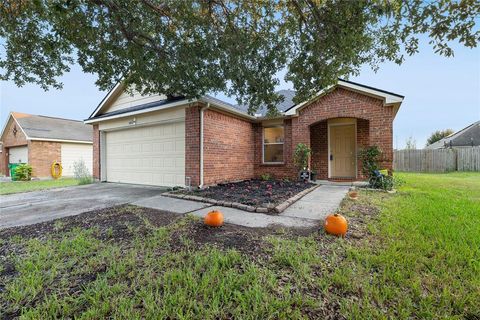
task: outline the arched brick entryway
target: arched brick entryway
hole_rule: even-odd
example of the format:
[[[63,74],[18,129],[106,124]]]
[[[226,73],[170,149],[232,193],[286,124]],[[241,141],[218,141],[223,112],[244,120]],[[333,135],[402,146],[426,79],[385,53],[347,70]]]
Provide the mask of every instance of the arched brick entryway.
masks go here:
[[[383,151],[382,168],[392,169],[393,153],[393,144],[392,140],[393,130],[393,121],[395,114],[394,106],[384,106],[383,100],[341,88],[337,88],[299,110],[298,117],[292,118],[292,145],[296,146],[300,142],[312,147],[314,154],[311,159],[311,166],[317,170],[319,179],[326,179],[328,175],[328,141],[327,148],[315,145],[315,141],[327,141],[326,134],[328,119],[343,118],[357,118],[357,146],[362,147],[377,145]],[[358,177],[361,177],[361,166],[358,164],[357,171]]]

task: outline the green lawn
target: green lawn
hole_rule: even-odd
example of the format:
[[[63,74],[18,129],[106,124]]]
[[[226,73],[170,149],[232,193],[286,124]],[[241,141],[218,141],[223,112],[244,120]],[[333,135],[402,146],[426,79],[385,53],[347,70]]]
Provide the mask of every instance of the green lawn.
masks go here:
[[[8,194],[40,190],[54,188],[71,186],[78,185],[78,180],[71,178],[63,178],[56,180],[44,180],[22,181],[4,182],[0,182],[0,194]]]
[[[322,230],[296,231],[277,229],[257,230],[227,225],[219,229],[207,229],[198,219],[162,214],[154,210],[128,206],[117,207],[39,225],[0,231],[0,318],[19,317],[25,319],[70,318],[93,319],[111,318],[128,319],[225,319],[313,319],[317,318],[342,319],[479,319],[480,312],[480,174],[453,173],[444,175],[424,174],[398,174],[406,181],[397,194],[362,191],[358,201],[344,200],[341,210],[348,218],[350,226],[349,235],[343,240],[325,235]]]

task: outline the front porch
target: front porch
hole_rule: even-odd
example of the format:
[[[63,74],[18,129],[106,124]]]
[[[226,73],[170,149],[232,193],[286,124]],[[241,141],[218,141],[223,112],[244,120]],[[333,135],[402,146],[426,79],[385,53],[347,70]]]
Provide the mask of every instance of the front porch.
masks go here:
[[[311,158],[311,166],[312,170],[317,171],[317,180],[351,183],[352,181],[363,180],[362,167],[357,155],[360,149],[368,146],[369,140],[369,121],[357,118],[333,118],[320,121],[310,126],[310,146],[312,151]]]

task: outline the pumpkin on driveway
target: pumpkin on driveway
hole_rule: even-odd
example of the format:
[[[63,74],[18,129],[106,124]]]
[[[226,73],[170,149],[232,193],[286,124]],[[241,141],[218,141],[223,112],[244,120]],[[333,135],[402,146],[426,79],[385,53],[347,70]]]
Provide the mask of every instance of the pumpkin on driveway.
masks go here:
[[[223,214],[219,211],[215,210],[211,210],[213,211],[208,212],[204,219],[204,223],[209,226],[214,227],[219,227],[223,225],[224,219]]]
[[[326,232],[333,235],[340,236],[344,237],[346,233],[348,228],[348,224],[346,218],[341,215],[337,213],[335,213],[327,216],[324,223],[324,228]]]

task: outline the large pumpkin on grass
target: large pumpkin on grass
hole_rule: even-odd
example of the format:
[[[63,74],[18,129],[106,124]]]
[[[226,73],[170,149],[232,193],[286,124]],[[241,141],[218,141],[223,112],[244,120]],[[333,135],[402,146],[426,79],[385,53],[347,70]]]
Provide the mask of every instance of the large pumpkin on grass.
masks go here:
[[[330,234],[344,237],[346,233],[348,228],[348,224],[346,219],[341,215],[337,213],[330,215],[326,217],[324,224],[325,231]]]
[[[223,215],[220,211],[214,210],[209,212],[208,212],[204,219],[205,224],[212,227],[219,227],[223,225],[224,219]]]

